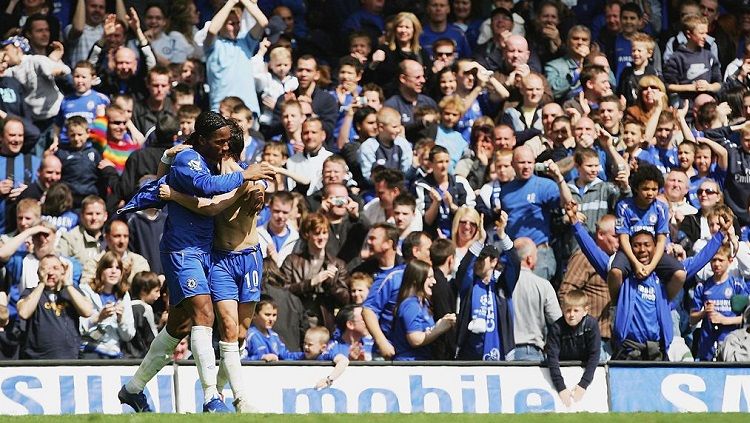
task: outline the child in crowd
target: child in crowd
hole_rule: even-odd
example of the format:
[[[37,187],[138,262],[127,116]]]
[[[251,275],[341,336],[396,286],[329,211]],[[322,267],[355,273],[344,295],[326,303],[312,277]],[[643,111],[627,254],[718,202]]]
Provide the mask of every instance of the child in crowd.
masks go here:
[[[698,138],[699,143],[696,146],[693,163],[695,171],[690,177],[690,184],[688,192],[688,199],[694,207],[699,208],[700,204],[698,197],[697,192],[703,182],[708,179],[716,181],[722,189],[727,175],[727,171],[729,164],[729,154],[726,148],[720,144],[707,138]]]
[[[459,96],[445,96],[439,103],[440,117],[440,122],[437,126],[437,132],[434,138],[437,145],[444,147],[448,150],[450,158],[450,163],[449,172],[453,174],[455,166],[461,158],[468,146],[467,142],[464,138],[461,133],[454,129],[466,110],[463,101]]]
[[[732,310],[731,303],[732,298],[736,295],[749,296],[750,290],[742,277],[732,276],[729,269],[734,259],[729,246],[722,246],[711,260],[711,268],[714,274],[708,280],[697,285],[694,292],[693,306],[689,316],[691,324],[701,323],[698,359],[702,361],[715,361],[718,346],[730,332],[739,328],[742,323],[742,316],[737,314]]]
[[[235,108],[232,114],[232,119],[236,120],[243,132],[244,142],[244,147],[240,156],[241,160],[249,164],[260,163],[265,142],[253,134],[253,127],[255,120],[253,112],[247,106],[241,105]]]
[[[579,402],[582,398],[593,379],[600,355],[601,339],[598,321],[593,316],[589,315],[589,307],[587,294],[580,290],[572,290],[563,297],[563,316],[550,326],[545,350],[552,382],[562,402],[568,407],[574,402]],[[567,388],[560,370],[560,360],[582,361],[585,367],[585,371],[577,385],[571,389]]]
[[[283,142],[273,141],[265,144],[262,151],[262,160],[277,168],[284,168],[289,157],[289,150]],[[277,173],[274,179],[265,191],[270,193],[282,190],[290,190],[290,184],[286,176]]]
[[[139,272],[134,276],[131,288],[131,294],[134,299],[131,303],[136,332],[134,337],[128,342],[122,342],[121,348],[125,357],[134,358],[144,358],[151,343],[155,338],[158,332],[154,313],[152,305],[160,296],[161,284],[157,274],[153,272]]]
[[[349,287],[349,291],[351,303],[357,305],[363,304],[369,293],[370,288],[373,282],[372,276],[362,272],[355,272],[350,276]]]
[[[655,144],[648,148],[648,155],[640,156],[650,163],[656,166],[662,174],[666,174],[673,168],[678,168],[678,154],[673,139],[676,121],[674,114],[670,111],[663,111],[658,116],[658,120],[654,136]]]
[[[658,75],[651,61],[655,48],[655,42],[650,36],[644,33],[635,33],[630,36],[632,64],[623,69],[619,82],[617,94],[621,95],[625,98],[627,106],[629,107],[635,104],[639,96],[640,89],[639,82],[642,76],[649,75]]]
[[[626,120],[624,124],[621,139],[626,148],[622,153],[623,158],[628,162],[631,172],[634,173],[638,168],[639,160],[644,160],[643,156],[648,155],[647,151],[642,149],[641,147],[644,140],[644,134],[645,128],[640,122],[633,120]]]
[[[269,362],[283,360],[302,360],[306,353],[301,352],[290,352],[277,333],[272,329],[278,317],[278,307],[275,301],[270,297],[266,295],[262,295],[256,307],[256,312],[253,318],[251,326],[248,331],[246,341],[247,356],[246,360],[255,361],[261,361]]]
[[[254,74],[256,91],[258,92],[262,101],[259,123],[264,126],[270,124],[273,116],[273,112],[278,98],[287,92],[294,92],[299,86],[299,82],[295,76],[290,75],[292,64],[292,55],[290,49],[283,46],[276,46],[270,50],[269,54],[268,71]]]
[[[181,107],[177,114],[178,119],[179,123],[179,138],[183,140],[187,139],[195,130],[195,122],[197,117],[201,111],[197,106],[191,105],[188,105]]]
[[[339,60],[338,79],[338,85],[329,93],[337,100],[339,112],[333,134],[333,136],[337,138],[343,126],[344,121],[349,110],[356,104],[361,107],[367,105],[367,98],[362,96],[362,88],[359,84],[362,78],[363,71],[363,67],[359,60],[351,56],[344,56]],[[349,125],[349,137],[354,136],[353,129]]]
[[[452,223],[457,210],[462,206],[474,208],[476,204],[476,198],[473,190],[465,178],[458,176],[454,176],[449,171],[451,159],[448,149],[436,144],[431,150],[429,157],[432,173],[416,183],[417,209],[424,218],[425,230],[436,235],[439,231],[443,237],[450,238],[452,231]]]
[[[687,43],[678,47],[670,58],[664,62],[664,80],[669,91],[678,93],[681,99],[692,100],[700,92],[718,92],[722,86],[722,78],[719,60],[709,49],[704,48],[708,34],[708,19],[704,16],[690,16],[683,19],[684,31],[687,39]]]
[[[61,181],[67,183],[73,193],[73,206],[79,208],[84,197],[91,195],[106,196],[107,187],[116,186],[118,177],[113,163],[102,158],[102,154],[89,142],[89,124],[83,116],[73,116],[66,121],[67,134],[69,142],[60,146],[55,154],[62,163],[62,176]]]
[[[79,219],[78,213],[73,211],[73,194],[69,186],[64,182],[57,182],[48,189],[45,195],[45,199],[42,205],[42,221],[46,221],[55,225],[60,235],[70,230],[78,225]]]
[[[96,71],[93,65],[87,61],[80,61],[75,66],[73,70],[73,83],[74,93],[65,97],[60,106],[60,110],[55,121],[55,129],[60,132],[59,137],[60,143],[66,143],[68,138],[65,123],[67,119],[73,116],[83,116],[89,125],[95,117],[103,115],[106,107],[111,103],[107,96],[92,89],[93,80],[96,75]]]
[[[690,179],[695,173],[694,165],[696,150],[696,145],[694,142],[685,140],[686,141],[681,142],[677,148],[677,152],[678,166],[675,168],[685,173]]]
[[[685,269],[672,255],[664,254],[668,239],[669,229],[669,206],[656,198],[659,192],[664,187],[664,179],[661,172],[653,165],[641,165],[631,179],[631,185],[635,196],[620,200],[616,206],[617,230],[621,249],[617,252],[608,275],[608,286],[620,286],[627,275],[634,274],[639,280],[656,271],[661,281],[676,283],[681,280],[680,285],[685,279]],[[647,231],[653,235],[656,243],[653,256],[648,264],[642,263],[636,256],[631,246],[631,235],[641,231]]]
[[[219,103],[219,113],[225,118],[229,119],[235,108],[242,105],[245,105],[244,101],[238,97],[234,96],[229,96],[222,99]]]
[[[389,107],[384,107],[377,114],[378,135],[370,138],[363,142],[360,148],[360,166],[365,180],[370,180],[373,166],[384,166],[388,168],[399,169],[403,172],[407,172],[412,166],[412,150],[411,145],[403,136],[403,127],[401,123],[401,117],[398,111]]]
[[[306,117],[305,117],[301,103],[295,100],[291,100],[283,103],[280,110],[281,114],[281,120],[283,128],[283,133],[273,138],[273,141],[281,142],[288,145],[289,148],[288,155],[291,156],[304,150],[304,145],[302,141],[302,125]]]
[[[303,346],[303,358],[299,359],[322,361],[332,361],[335,365],[333,371],[323,379],[319,380],[315,385],[316,390],[330,387],[337,378],[345,371],[348,366],[349,362],[348,354],[344,354],[341,352],[328,352],[327,347],[330,337],[330,332],[324,327],[318,326],[307,329],[304,339]]]
[[[349,35],[349,55],[359,61],[364,69],[368,63],[370,55],[372,51],[372,41],[369,35],[363,32],[355,31]]]
[[[436,145],[433,139],[424,137],[417,140],[413,149],[413,154],[411,167],[405,174],[405,178],[407,182],[407,187],[410,192],[413,192],[413,186],[415,182],[427,176],[430,172],[429,156],[431,149]]]

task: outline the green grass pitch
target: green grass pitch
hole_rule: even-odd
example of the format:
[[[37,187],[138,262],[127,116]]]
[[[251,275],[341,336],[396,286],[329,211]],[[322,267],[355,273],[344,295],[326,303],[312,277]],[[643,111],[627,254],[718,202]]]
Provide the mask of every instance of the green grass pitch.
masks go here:
[[[212,423],[236,421],[272,423],[349,423],[384,423],[388,422],[427,423],[501,422],[506,423],[576,423],[581,422],[594,423],[693,423],[704,423],[709,419],[723,423],[748,422],[748,415],[739,413],[727,414],[663,414],[659,413],[597,414],[534,414],[512,415],[503,414],[493,415],[437,414],[372,414],[364,415],[342,414],[279,415],[275,414],[240,415],[194,414],[179,415],[174,414],[107,415],[26,416],[16,417],[0,416],[0,422],[35,423],[197,423]]]

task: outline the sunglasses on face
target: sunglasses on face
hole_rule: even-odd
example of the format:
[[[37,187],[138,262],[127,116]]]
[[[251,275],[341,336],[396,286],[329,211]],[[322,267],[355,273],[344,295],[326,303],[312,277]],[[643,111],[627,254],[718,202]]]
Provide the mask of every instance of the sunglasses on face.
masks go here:
[[[697,192],[698,195],[704,195],[702,194],[711,195],[718,194],[718,192],[714,190],[710,189],[699,189]]]

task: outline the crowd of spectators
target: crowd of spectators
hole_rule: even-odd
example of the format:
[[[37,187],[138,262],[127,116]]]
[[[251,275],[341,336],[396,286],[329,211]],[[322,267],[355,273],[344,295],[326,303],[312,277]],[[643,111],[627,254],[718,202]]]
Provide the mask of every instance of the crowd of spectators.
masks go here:
[[[176,0],[163,2],[86,0],[6,0],[0,4],[0,218],[0,359],[143,357],[167,318],[168,296],[160,273],[159,242],[169,208],[116,213],[144,183],[154,180],[161,155],[193,133],[196,116],[211,109],[238,123],[244,139],[243,162],[268,162],[275,171],[257,227],[264,260],[263,293],[244,350],[245,359],[269,361],[345,355],[351,360],[582,360],[595,363],[609,359],[750,360],[750,336],[745,328],[750,258],[750,2],[707,0],[424,0]],[[559,392],[566,389],[557,373],[552,375]],[[182,344],[175,358],[191,356]]]

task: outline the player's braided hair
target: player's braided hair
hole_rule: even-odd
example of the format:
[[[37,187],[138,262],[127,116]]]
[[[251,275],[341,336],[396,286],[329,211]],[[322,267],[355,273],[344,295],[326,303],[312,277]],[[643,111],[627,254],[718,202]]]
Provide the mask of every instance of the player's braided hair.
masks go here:
[[[190,136],[185,144],[194,145],[200,136],[205,137],[209,136],[211,133],[229,125],[228,124],[227,120],[219,114],[211,111],[203,111],[196,119],[194,133]]]

